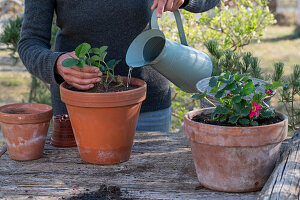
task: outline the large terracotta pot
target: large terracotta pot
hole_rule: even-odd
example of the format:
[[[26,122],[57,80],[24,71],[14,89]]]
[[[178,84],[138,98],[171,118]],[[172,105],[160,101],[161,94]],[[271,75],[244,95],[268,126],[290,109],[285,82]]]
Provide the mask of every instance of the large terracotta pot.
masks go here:
[[[47,105],[34,103],[21,103],[17,104],[11,104],[0,107],[0,123],[4,138],[10,158],[16,160],[32,160],[37,159],[41,157],[43,153],[45,142],[49,126],[49,123],[52,117],[52,107]]]
[[[61,84],[60,89],[62,101],[66,103],[67,108],[70,118],[79,152],[82,159],[87,162],[97,164],[113,164],[127,161],[130,157],[137,122],[142,101],[146,98],[146,83],[143,81],[138,79],[132,78],[130,84],[138,86],[138,88],[126,91],[105,93],[90,93],[73,91],[66,88],[67,83],[65,82]],[[127,78],[123,77],[126,84]]]
[[[276,161],[279,157],[279,153],[281,142],[286,138],[288,129],[288,117],[280,113],[276,113],[284,120],[274,124],[252,127],[233,127],[212,125],[196,122],[191,119],[201,113],[212,113],[214,108],[207,108],[189,112],[185,115],[184,124],[184,130],[185,134],[189,139],[197,175],[200,183],[206,187],[215,190],[227,192],[247,192],[260,190],[267,180],[273,170]]]

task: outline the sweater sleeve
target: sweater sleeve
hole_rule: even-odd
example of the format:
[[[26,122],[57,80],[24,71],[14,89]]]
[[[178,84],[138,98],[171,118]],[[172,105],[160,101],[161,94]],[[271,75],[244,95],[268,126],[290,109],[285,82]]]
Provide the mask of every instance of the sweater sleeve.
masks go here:
[[[22,26],[20,40],[18,44],[18,52],[21,59],[23,63],[29,72],[47,83],[52,84],[59,84],[55,77],[55,73],[54,69],[55,67],[56,61],[60,55],[65,52],[54,52],[50,50],[51,31],[54,9],[55,5],[54,0],[25,0],[25,5],[24,20]]]
[[[185,0],[185,2],[182,6],[182,8],[190,12],[197,13],[205,12],[205,11],[209,10],[219,4],[220,0]]]

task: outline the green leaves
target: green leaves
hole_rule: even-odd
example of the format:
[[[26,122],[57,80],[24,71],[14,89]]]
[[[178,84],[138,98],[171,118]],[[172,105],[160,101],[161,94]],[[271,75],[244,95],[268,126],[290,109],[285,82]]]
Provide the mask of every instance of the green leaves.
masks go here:
[[[69,58],[62,61],[62,63],[63,67],[72,67],[78,64],[79,62],[79,60],[73,58]]]
[[[121,60],[117,60],[113,59],[109,61],[106,64],[105,59],[107,55],[106,49],[107,51],[108,47],[109,46],[103,46],[99,48],[91,48],[91,45],[87,43],[81,43],[75,50],[75,55],[79,58],[77,59],[71,58],[65,59],[61,64],[65,67],[69,67],[76,66],[79,68],[83,68],[85,65],[89,65],[93,66],[98,67],[103,74],[107,76],[105,79],[104,83],[106,87],[107,88],[111,81],[116,81],[115,77],[114,76],[114,69],[116,66],[120,61]]]
[[[83,68],[85,66],[85,62],[84,58],[80,58],[79,61],[79,62],[76,66],[79,68]]]
[[[221,90],[217,92],[215,96],[215,98],[219,99],[220,98],[223,96],[225,91],[223,90]]]
[[[250,121],[250,120],[246,118],[242,118],[238,120],[238,123],[242,125],[249,125]]]
[[[216,120],[218,118],[217,116],[227,115],[229,113],[229,109],[225,107],[219,106],[221,105],[218,105],[212,114],[211,117],[212,120]]]
[[[235,82],[229,84],[223,89],[226,90],[233,90],[237,88],[237,86]]]
[[[212,77],[211,79],[210,77],[209,85],[211,88],[215,87],[217,84],[218,79],[216,77]]]
[[[240,103],[242,99],[241,96],[236,96],[234,97],[233,97],[232,101],[235,103]]]
[[[103,61],[104,61],[107,54],[107,52],[103,52],[100,57],[100,60]]]
[[[235,115],[237,114],[233,115],[232,114],[229,118],[229,121],[228,122],[233,124],[237,123],[238,119],[239,119],[239,115]]]
[[[198,100],[198,99],[202,99],[202,98],[206,97],[207,91],[203,92],[205,93],[199,94],[198,93],[193,95],[192,94],[192,98]]]
[[[90,58],[90,62],[93,63],[97,61],[100,61],[101,60],[99,56],[97,55],[95,55]]]
[[[258,126],[258,122],[256,121],[251,121],[250,124],[252,126]]]
[[[251,106],[247,106],[243,108],[242,107],[240,114],[240,115],[245,117],[248,116],[249,116],[251,110]]]
[[[91,53],[93,53],[99,56],[103,54],[102,53],[106,51],[108,48],[108,46],[103,46],[99,48],[93,48],[91,49]]]
[[[261,93],[256,93],[258,94],[254,94],[253,99],[254,102],[258,102],[257,103],[262,101],[265,96]]]
[[[115,66],[121,61],[119,60],[112,59],[114,60],[109,60],[111,61],[107,62],[107,67],[112,70],[114,70]]]
[[[234,79],[237,81],[239,81],[246,75],[242,74],[240,75],[234,75]]]
[[[265,108],[261,110],[260,115],[265,118],[268,118],[274,115],[274,110],[271,108]]]
[[[272,89],[273,90],[279,88],[277,87],[281,87],[285,85],[284,84],[279,82],[272,82],[271,84],[269,83],[264,85],[264,88],[267,89]]]
[[[243,96],[247,96],[251,94],[255,91],[255,87],[252,81],[247,83],[246,84],[243,88],[242,90],[242,94]]]
[[[275,89],[279,87],[283,86],[283,84],[278,82],[273,82],[272,85],[273,89]]]
[[[272,89],[275,89],[279,87],[283,86],[283,84],[279,82],[273,82],[272,85]]]
[[[85,56],[89,51],[91,47],[90,44],[86,43],[82,43],[82,44],[78,46],[75,50],[75,55],[79,58],[84,58]]]
[[[219,104],[211,115],[211,120],[222,122],[227,122],[233,124],[239,124],[243,126],[251,125],[253,126],[259,123],[252,120],[257,118],[250,118],[250,114],[253,102],[262,107],[259,110],[259,117],[266,118],[274,115],[274,111],[266,106],[263,102],[267,95],[266,92],[261,93],[256,91],[261,85],[258,83],[254,84],[252,79],[248,77],[244,74],[238,74],[232,75],[228,72],[226,72],[217,77],[212,77],[209,82],[209,86],[211,87],[210,93],[215,94],[214,97],[219,99]],[[274,82],[268,85],[264,87],[279,87],[284,85],[280,83]],[[196,94],[192,97],[198,99],[203,98],[206,96],[206,92],[202,94]]]

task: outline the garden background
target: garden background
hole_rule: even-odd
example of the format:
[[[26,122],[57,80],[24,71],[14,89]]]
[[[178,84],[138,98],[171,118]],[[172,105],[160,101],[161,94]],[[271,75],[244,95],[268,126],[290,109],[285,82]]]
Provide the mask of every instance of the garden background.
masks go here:
[[[297,129],[300,121],[299,93],[300,89],[300,67],[296,64],[300,64],[300,0],[223,0],[219,6],[203,14],[194,14],[182,11],[187,38],[190,45],[211,55],[214,65],[214,76],[226,71],[249,73],[252,76],[270,81],[274,80],[289,83],[289,88],[277,91],[277,95],[272,98],[271,105],[289,115],[290,131]],[[51,103],[48,85],[31,76],[18,58],[16,51],[17,42],[25,3],[21,0],[0,0],[0,106],[11,103],[26,102]],[[171,132],[183,131],[183,117],[186,112],[200,106],[198,101],[191,98],[192,94],[188,94],[181,91],[172,84],[172,123]],[[168,38],[178,41],[176,26],[172,16],[169,12],[162,17],[161,27]],[[53,37],[58,29],[53,22]],[[0,128],[0,146],[3,142],[2,135]]]

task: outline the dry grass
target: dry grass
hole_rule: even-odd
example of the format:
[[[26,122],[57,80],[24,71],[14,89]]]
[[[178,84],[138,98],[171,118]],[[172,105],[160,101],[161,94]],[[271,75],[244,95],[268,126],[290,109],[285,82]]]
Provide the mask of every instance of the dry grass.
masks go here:
[[[264,72],[269,73],[273,73],[273,64],[276,62],[282,62],[286,65],[285,71],[285,75],[291,74],[294,64],[300,64],[300,37],[295,39],[294,31],[296,26],[289,26],[285,27],[281,26],[272,26],[267,28],[264,38],[258,43],[253,43],[244,48],[246,51],[250,51],[256,56],[260,59],[260,62]]]
[[[28,72],[0,72],[0,105],[5,105],[3,104],[18,102],[27,101],[29,93],[30,85],[31,80],[30,75]]]

